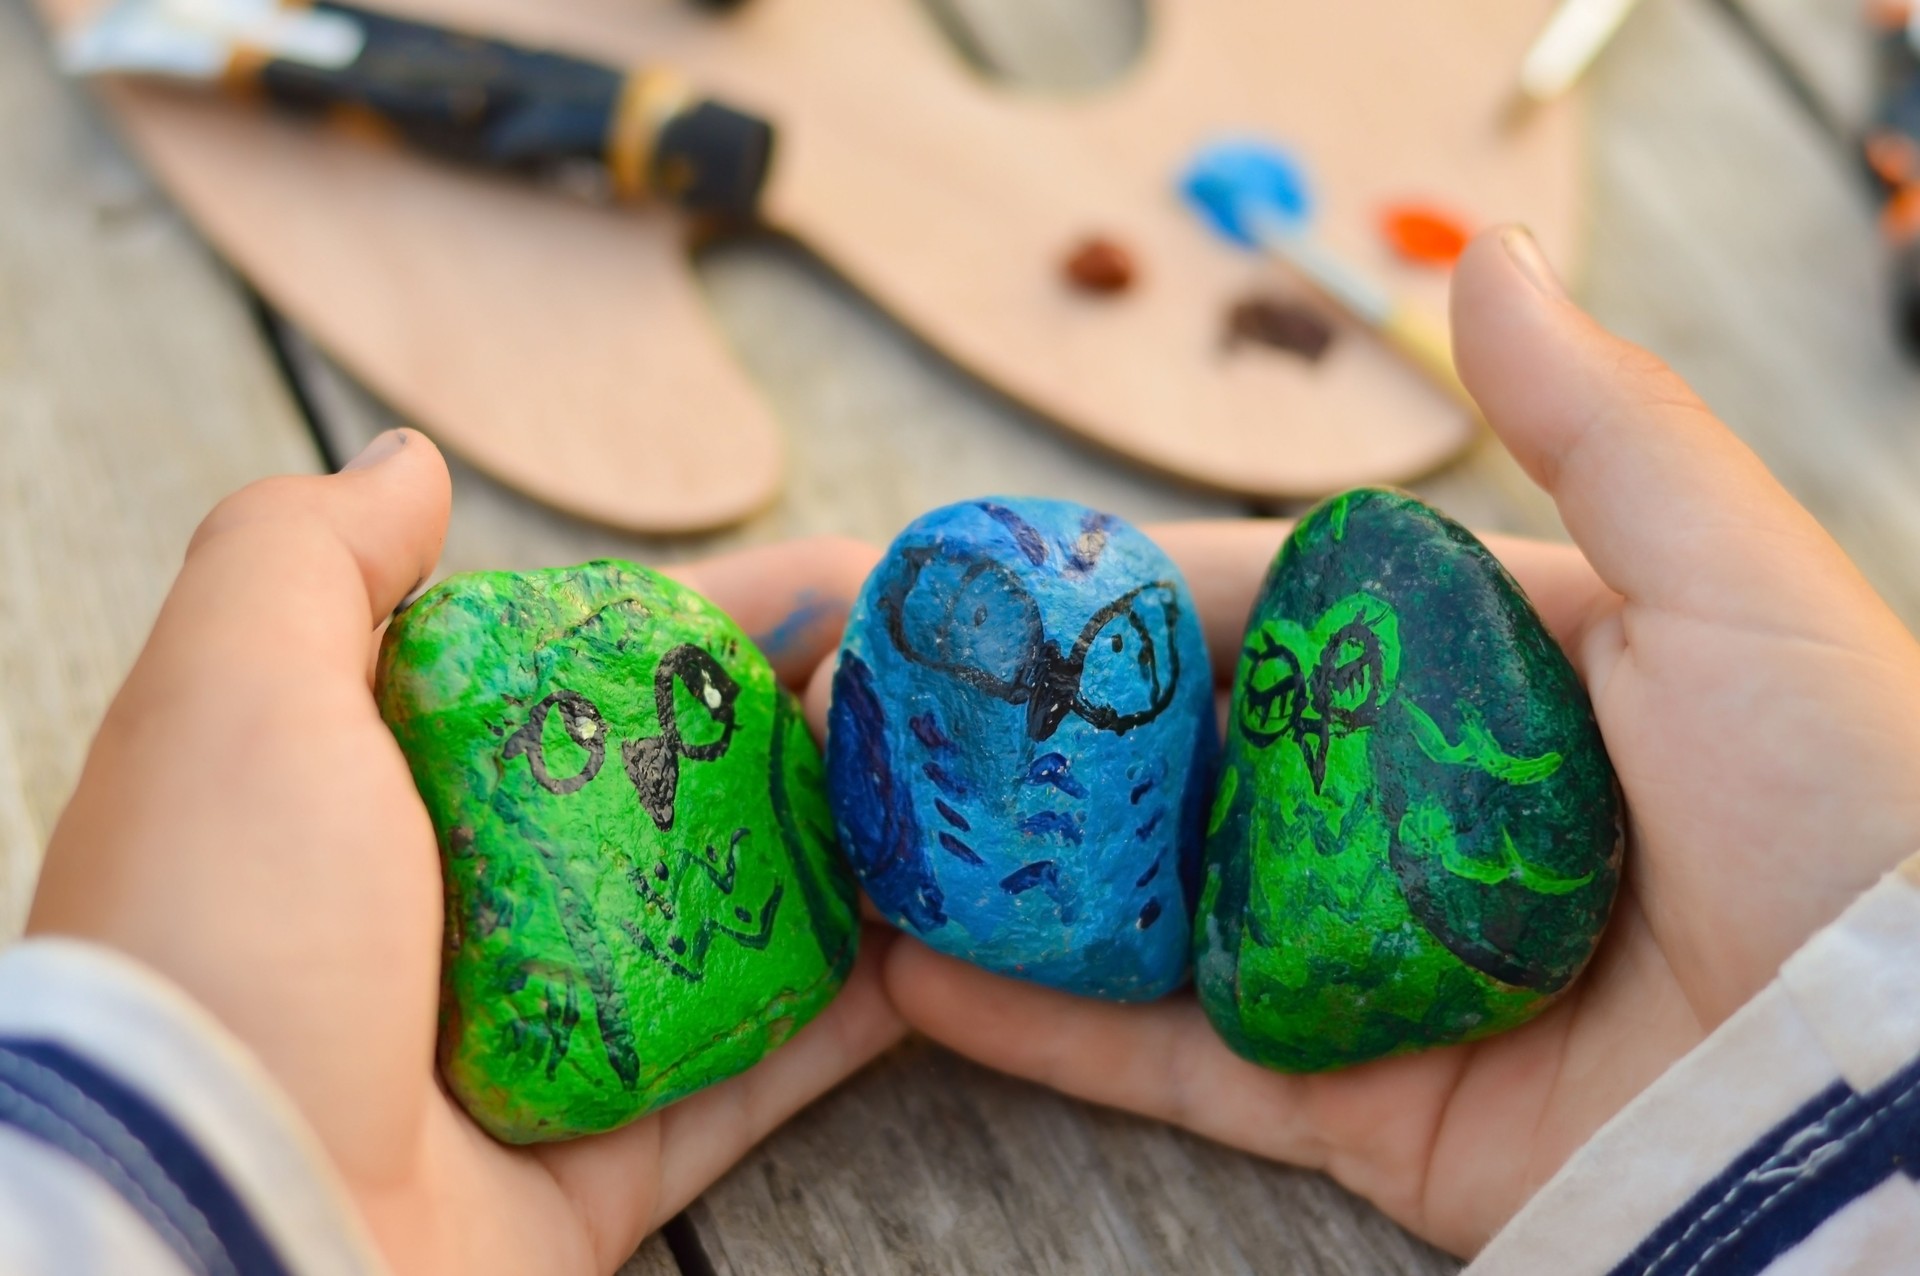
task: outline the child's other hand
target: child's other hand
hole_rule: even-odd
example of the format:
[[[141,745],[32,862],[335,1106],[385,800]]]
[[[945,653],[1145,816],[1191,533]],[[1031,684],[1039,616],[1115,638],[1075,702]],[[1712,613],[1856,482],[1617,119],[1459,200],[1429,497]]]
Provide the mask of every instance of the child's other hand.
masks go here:
[[[876,962],[884,944],[870,944],[844,993],[820,1019],[760,1067],[613,1134],[569,1144],[510,1150],[479,1132],[436,1083],[434,1056],[443,895],[435,837],[401,754],[377,713],[367,683],[379,625],[434,565],[445,531],[450,493],[442,459],[421,435],[397,432],[378,439],[349,473],[260,482],[224,502],[201,527],[146,649],[105,719],[76,793],[53,835],[28,929],[87,938],[127,952],[182,986],[253,1048],[317,1131],[394,1270],[418,1273],[606,1273],[639,1243],[785,1117],[895,1041],[901,1027],[880,992]],[[774,657],[783,679],[800,679],[838,640],[837,616],[817,600],[852,597],[871,561],[871,552],[849,542],[812,542],[732,556],[681,574],[755,633],[771,629],[788,613],[831,614],[834,622],[804,627]]]
[[[1190,996],[1143,1008],[1100,1004],[993,977],[902,939],[886,960],[887,991],[916,1028],[985,1063],[1100,1102],[1158,1117],[1266,1156],[1323,1169],[1409,1227],[1457,1253],[1474,1253],[1597,1128],[1766,984],[1786,957],[1898,861],[1920,849],[1920,649],[1829,537],[1671,371],[1643,351],[1609,336],[1564,298],[1524,232],[1483,236],[1458,269],[1453,307],[1461,371],[1500,437],[1554,499],[1579,549],[1494,540],[1585,677],[1631,811],[1628,869],[1611,928],[1593,967],[1562,1002],[1529,1026],[1500,1038],[1314,1077],[1287,1077],[1239,1060],[1218,1040]],[[1284,527],[1246,523],[1158,530],[1194,586],[1220,675],[1231,677],[1247,612]]]

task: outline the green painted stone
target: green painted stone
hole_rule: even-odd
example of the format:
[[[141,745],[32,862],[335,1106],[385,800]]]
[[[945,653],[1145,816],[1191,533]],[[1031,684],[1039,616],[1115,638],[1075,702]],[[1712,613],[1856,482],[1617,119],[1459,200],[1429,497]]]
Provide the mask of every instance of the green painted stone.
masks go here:
[[[454,576],[396,618],[382,647],[376,698],[408,761],[439,838],[447,885],[440,1060],[449,1087],[483,1128],[506,1142],[525,1143],[604,1132],[751,1066],[827,1006],[854,961],[858,932],[854,886],[834,847],[819,755],[792,696],[780,688],[766,659],[724,613],[690,590],[641,567],[609,560],[571,569]]]
[[[1219,789],[1209,823],[1202,893],[1195,928],[1198,993],[1214,1026],[1239,1054],[1284,1071],[1317,1071],[1498,1033],[1530,1019],[1577,976],[1600,938],[1616,891],[1623,841],[1618,789],[1588,700],[1575,672],[1513,579],[1468,531],[1407,495],[1365,488],[1327,501],[1299,524],[1272,566],[1251,614],[1238,667]]]

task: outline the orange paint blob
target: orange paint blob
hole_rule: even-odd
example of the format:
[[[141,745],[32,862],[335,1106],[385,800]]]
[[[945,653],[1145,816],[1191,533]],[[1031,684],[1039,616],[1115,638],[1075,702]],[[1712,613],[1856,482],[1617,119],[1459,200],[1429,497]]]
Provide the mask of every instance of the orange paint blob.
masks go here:
[[[1472,233],[1450,214],[1426,205],[1408,203],[1390,206],[1382,212],[1381,226],[1383,235],[1394,252],[1409,263],[1437,268],[1450,268],[1463,253]]]
[[[1870,0],[1865,7],[1868,24],[1877,29],[1889,32],[1896,31],[1908,24],[1912,8],[1910,0]]]
[[[1895,193],[1883,208],[1880,219],[1881,230],[1887,240],[1896,245],[1920,242],[1920,184],[1905,186]]]
[[[1902,133],[1892,130],[1882,130],[1869,135],[1864,145],[1867,162],[1878,177],[1891,188],[1920,180],[1920,144]]]

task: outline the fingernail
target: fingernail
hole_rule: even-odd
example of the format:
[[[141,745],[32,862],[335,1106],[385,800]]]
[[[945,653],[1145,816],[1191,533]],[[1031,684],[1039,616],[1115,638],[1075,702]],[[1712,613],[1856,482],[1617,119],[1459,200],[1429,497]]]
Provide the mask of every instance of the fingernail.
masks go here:
[[[371,441],[362,451],[342,467],[342,472],[358,470],[372,467],[386,460],[404,448],[410,441],[410,432],[401,428],[384,432]]]
[[[1514,264],[1540,293],[1552,299],[1562,301],[1570,300],[1567,291],[1531,232],[1523,226],[1515,226],[1502,232],[1502,243]]]

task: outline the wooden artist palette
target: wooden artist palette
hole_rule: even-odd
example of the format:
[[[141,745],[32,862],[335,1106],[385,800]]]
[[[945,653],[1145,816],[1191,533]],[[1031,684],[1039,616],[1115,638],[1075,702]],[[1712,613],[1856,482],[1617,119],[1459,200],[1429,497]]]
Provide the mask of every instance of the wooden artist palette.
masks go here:
[[[1443,313],[1445,278],[1394,265],[1373,226],[1382,205],[1407,196],[1433,200],[1485,221],[1524,220],[1560,261],[1574,250],[1580,180],[1576,120],[1561,106],[1509,133],[1498,118],[1524,50],[1550,12],[1550,0],[1387,1],[1361,6],[1306,0],[1160,0],[1150,5],[1148,43],[1137,65],[1108,91],[1069,100],[1024,94],[987,82],[963,63],[916,0],[755,0],[724,18],[676,0],[404,0],[395,11],[616,62],[675,63],[710,94],[772,118],[782,131],[765,213],[956,362],[1091,441],[1193,481],[1257,497],[1309,496],[1363,481],[1401,480],[1444,462],[1471,439],[1468,416],[1366,334],[1348,330],[1321,361],[1222,343],[1226,309],[1251,291],[1302,292],[1284,270],[1225,248],[1179,202],[1174,179],[1197,145],[1236,133],[1282,138],[1311,163],[1327,243]],[[700,529],[743,518],[775,497],[783,468],[782,434],[714,325],[690,263],[685,223],[666,208],[604,208],[190,91],[115,83],[105,93],[145,157],[216,245],[278,305],[395,407],[484,470],[556,506],[612,525],[657,531]],[[1127,244],[1142,268],[1131,292],[1105,299],[1070,290],[1059,265],[1077,242],[1095,232]],[[83,16],[92,0],[39,0],[63,24]]]

